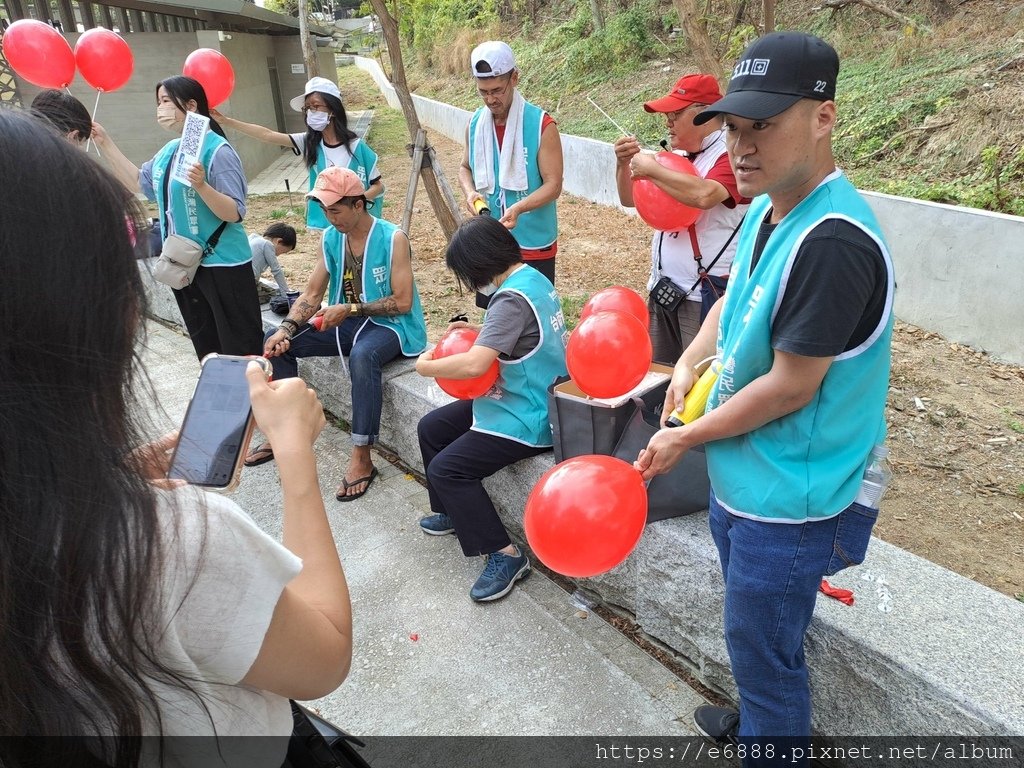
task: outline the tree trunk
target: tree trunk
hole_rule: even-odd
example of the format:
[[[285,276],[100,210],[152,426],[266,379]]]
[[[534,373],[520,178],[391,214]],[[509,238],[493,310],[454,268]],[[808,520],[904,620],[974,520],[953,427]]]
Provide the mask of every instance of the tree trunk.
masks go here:
[[[762,6],[763,14],[763,33],[767,34],[775,31],[775,0],[763,0]]]
[[[318,59],[316,54],[315,45],[309,34],[308,25],[308,7],[307,0],[298,0],[298,15],[301,46],[308,79],[320,75]],[[332,77],[331,80],[336,80],[336,77]]]
[[[590,5],[595,29],[599,31],[604,29],[605,23],[602,9],[600,4],[600,0],[590,0]]]
[[[696,0],[672,0],[676,9],[693,53],[702,72],[712,75],[721,81],[724,73],[722,67],[714,53],[707,31],[707,26],[699,8]]]
[[[387,47],[392,69],[391,80],[405,117],[411,141],[415,146],[417,135],[421,127],[411,95],[408,89],[399,39],[398,23],[390,13],[384,0],[370,0],[370,4],[379,20]],[[459,222],[458,213],[449,206],[440,188],[432,165],[426,163],[420,171],[424,187],[438,221],[446,238],[450,239]]]

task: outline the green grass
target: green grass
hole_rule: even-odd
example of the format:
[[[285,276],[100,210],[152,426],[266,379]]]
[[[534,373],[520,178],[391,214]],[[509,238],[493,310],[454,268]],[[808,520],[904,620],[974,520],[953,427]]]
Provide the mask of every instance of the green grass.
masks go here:
[[[269,214],[270,218],[275,219],[280,219],[285,218],[290,215],[305,217],[305,209],[297,207],[293,207],[291,208],[279,208],[271,210]]]

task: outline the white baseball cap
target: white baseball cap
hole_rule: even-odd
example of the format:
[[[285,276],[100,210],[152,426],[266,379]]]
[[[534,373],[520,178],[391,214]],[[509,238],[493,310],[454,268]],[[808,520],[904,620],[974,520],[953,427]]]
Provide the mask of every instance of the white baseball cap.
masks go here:
[[[515,56],[512,50],[505,42],[497,41],[487,41],[476,47],[471,54],[471,70],[474,77],[488,78],[501,76],[516,70]],[[485,62],[483,70],[478,67]]]
[[[290,100],[289,104],[294,111],[301,112],[303,108],[305,99],[311,94],[317,92],[329,95],[341,100],[341,92],[337,85],[332,81],[326,78],[317,76],[312,78],[306,83],[304,93]]]

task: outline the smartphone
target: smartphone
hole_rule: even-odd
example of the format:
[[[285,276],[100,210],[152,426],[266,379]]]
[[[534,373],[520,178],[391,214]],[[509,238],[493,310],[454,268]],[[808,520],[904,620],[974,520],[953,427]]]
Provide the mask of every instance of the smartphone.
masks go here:
[[[168,472],[168,478],[185,480],[189,484],[220,492],[228,492],[237,488],[244,459],[254,428],[254,422],[245,370],[249,362],[254,360],[261,365],[268,378],[273,370],[269,361],[261,357],[247,357],[220,355],[214,353],[203,358],[199,378],[180,430],[179,438]]]

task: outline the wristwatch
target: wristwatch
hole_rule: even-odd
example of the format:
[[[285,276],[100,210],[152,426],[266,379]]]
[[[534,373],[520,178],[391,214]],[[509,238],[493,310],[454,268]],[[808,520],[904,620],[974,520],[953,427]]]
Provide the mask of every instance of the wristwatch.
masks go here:
[[[362,312],[362,305],[358,303],[352,303],[350,306],[350,315],[356,317],[361,316]]]

